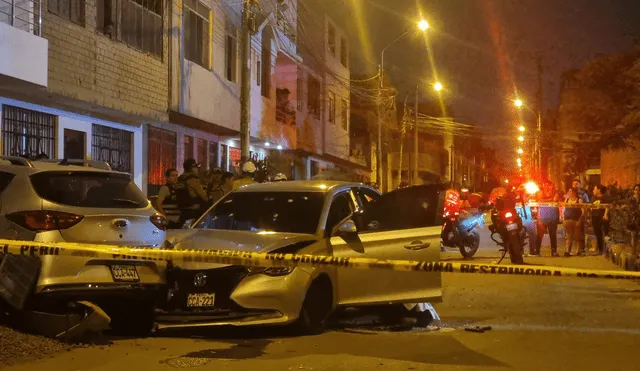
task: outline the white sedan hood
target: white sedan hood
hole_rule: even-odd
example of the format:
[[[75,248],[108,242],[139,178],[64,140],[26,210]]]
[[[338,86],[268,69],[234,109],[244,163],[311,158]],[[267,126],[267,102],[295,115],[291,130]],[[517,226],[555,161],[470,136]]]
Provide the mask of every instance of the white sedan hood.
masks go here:
[[[180,229],[167,231],[167,240],[175,249],[214,250],[224,250],[245,251],[265,253],[273,251],[286,246],[301,242],[319,240],[316,236],[308,234],[284,233],[258,233],[246,231],[218,230],[200,229]],[[208,269],[225,266],[220,264],[185,262],[175,262],[177,266],[187,269]]]

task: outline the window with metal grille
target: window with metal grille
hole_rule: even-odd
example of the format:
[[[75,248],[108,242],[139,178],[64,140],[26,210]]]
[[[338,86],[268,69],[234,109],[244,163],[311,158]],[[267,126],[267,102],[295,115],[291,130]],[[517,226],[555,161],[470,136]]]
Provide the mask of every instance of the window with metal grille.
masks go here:
[[[68,20],[72,22],[80,25],[84,25],[85,15],[85,0],[48,0],[48,8],[49,12],[53,13],[64,19]]]
[[[211,69],[210,60],[210,47],[211,43],[210,34],[210,9],[205,6],[198,0],[184,0],[183,17],[183,23],[185,46],[185,58],[207,69]]]
[[[122,0],[120,32],[121,32],[120,39],[126,44],[144,52],[147,52],[157,57],[162,57],[163,45],[163,0]]]
[[[177,133],[152,127],[149,127],[148,136],[148,196],[157,195],[160,188],[165,182],[164,172],[168,169],[173,168],[177,168],[176,164],[177,146]]]
[[[92,124],[92,159],[98,161],[104,161],[109,163],[114,170],[123,172],[132,173],[132,143],[133,133],[128,131],[101,125]]]
[[[328,25],[327,39],[329,51],[330,51],[332,55],[336,56],[336,32],[334,27],[330,22]]]
[[[2,105],[2,133],[3,155],[14,156],[25,156],[34,157],[40,154],[45,154],[50,158],[56,158],[55,148],[56,132],[56,116],[45,113],[7,105]]]
[[[209,168],[213,168],[218,166],[218,143],[214,142],[210,142],[209,145]]]

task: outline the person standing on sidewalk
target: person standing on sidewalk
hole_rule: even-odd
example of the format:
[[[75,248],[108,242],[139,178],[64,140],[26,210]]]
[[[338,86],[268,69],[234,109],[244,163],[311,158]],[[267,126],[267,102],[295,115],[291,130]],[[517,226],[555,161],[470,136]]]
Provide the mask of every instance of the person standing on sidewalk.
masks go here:
[[[255,164],[251,161],[247,161],[242,167],[242,176],[238,179],[233,182],[233,191],[245,185],[257,183],[254,179],[254,176],[257,169]]]
[[[209,198],[202,184],[199,174],[199,170],[200,166],[195,159],[191,158],[183,161],[184,173],[178,179],[180,186],[177,193],[178,201],[181,211],[181,216],[180,223],[183,224],[188,220],[197,218],[206,210],[206,206]]]
[[[211,200],[212,204],[214,204],[223,197],[229,192],[233,189],[233,181],[234,175],[230,172],[223,172],[220,178],[220,182],[216,188],[212,190],[211,195]]]
[[[603,255],[605,250],[604,243],[604,237],[608,235],[609,227],[609,209],[597,208],[593,208],[591,211],[591,217],[594,233],[596,237],[598,253]],[[611,201],[608,195],[608,191],[606,186],[599,185],[594,187],[593,192],[593,205],[597,206],[601,204],[609,204]]]
[[[559,208],[557,206],[553,207],[545,206],[539,208],[536,228],[537,234],[535,255],[540,255],[540,253],[542,242],[545,232],[548,232],[551,245],[551,254],[555,257],[559,256],[557,250],[557,231],[560,220]],[[561,202],[561,195],[557,190],[554,183],[547,180],[543,183],[542,193],[538,202]]]
[[[565,201],[564,215],[563,216],[564,220],[563,224],[566,234],[566,250],[564,256],[567,257],[571,256],[571,253],[574,242],[578,244],[577,249],[576,256],[582,256],[584,253],[584,236],[582,219],[583,221],[583,209],[580,207],[572,207],[572,205],[584,204],[583,200],[579,197],[579,190],[576,188],[571,188],[567,194],[567,198]]]

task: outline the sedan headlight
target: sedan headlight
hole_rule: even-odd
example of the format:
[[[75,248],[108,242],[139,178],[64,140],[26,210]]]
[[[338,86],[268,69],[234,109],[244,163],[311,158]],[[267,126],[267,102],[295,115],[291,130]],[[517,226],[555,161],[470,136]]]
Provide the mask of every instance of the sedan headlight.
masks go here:
[[[248,269],[249,273],[256,274],[264,274],[270,276],[284,276],[290,274],[296,267],[249,267]]]

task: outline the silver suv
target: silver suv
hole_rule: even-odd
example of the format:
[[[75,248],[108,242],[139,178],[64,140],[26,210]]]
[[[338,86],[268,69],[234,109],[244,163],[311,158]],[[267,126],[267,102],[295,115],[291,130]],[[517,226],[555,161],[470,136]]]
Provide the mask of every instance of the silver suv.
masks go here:
[[[133,182],[129,174],[113,171],[107,163],[82,160],[54,160],[32,161],[19,157],[0,157],[0,238],[44,242],[68,242],[122,245],[144,247],[161,247],[165,240],[166,219],[154,210],[147,198]],[[154,299],[165,283],[164,272],[165,267],[155,262],[106,260],[87,257],[69,257],[47,256],[25,265],[26,257],[0,256],[0,301],[4,300],[15,310],[33,310],[49,312],[60,312],[76,301],[90,301],[101,307],[112,318],[112,325],[127,327],[143,318],[152,312]],[[4,277],[13,278],[11,282],[34,282],[20,290],[20,285],[7,285]],[[18,266],[28,267],[33,269],[18,269]],[[126,296],[133,300],[123,302]]]

